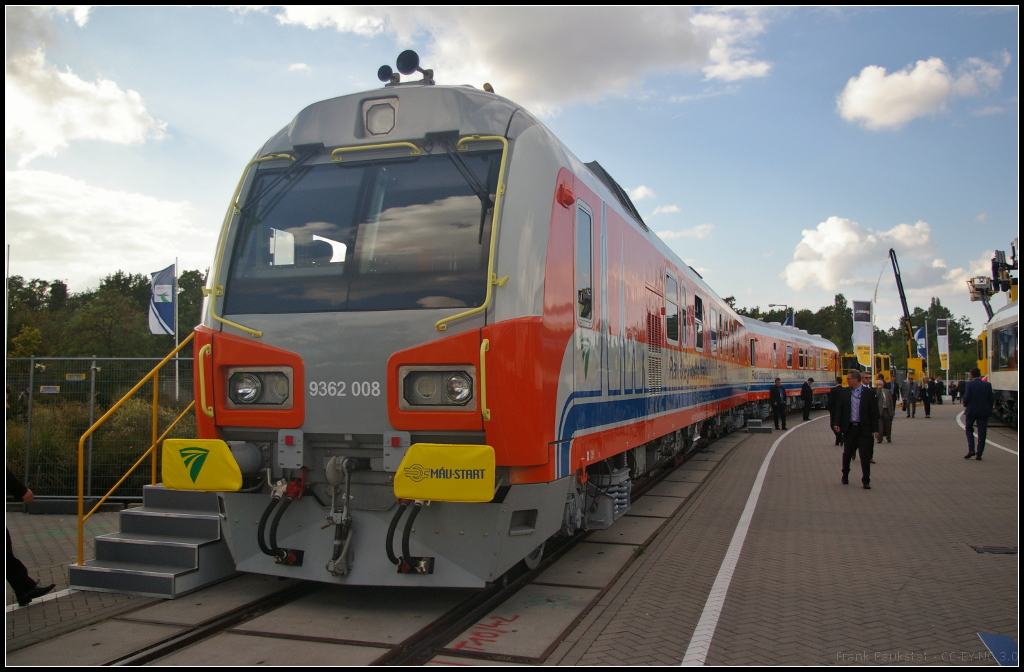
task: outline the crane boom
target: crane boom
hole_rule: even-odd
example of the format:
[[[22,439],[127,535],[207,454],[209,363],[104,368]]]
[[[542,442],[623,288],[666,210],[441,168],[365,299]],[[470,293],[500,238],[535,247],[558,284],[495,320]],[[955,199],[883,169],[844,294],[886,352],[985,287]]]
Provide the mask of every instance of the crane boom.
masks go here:
[[[897,256],[894,249],[890,249],[889,253],[901,302],[903,311],[902,326],[905,340],[908,372],[914,380],[921,380],[923,376],[923,358],[917,357],[917,342],[914,336],[910,312],[902,282]]]

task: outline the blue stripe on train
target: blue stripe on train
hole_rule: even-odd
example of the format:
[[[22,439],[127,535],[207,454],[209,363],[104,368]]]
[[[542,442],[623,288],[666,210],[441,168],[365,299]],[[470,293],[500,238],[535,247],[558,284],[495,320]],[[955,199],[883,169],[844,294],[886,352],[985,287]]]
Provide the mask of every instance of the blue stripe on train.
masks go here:
[[[593,392],[572,393],[563,406],[562,419],[557,438],[561,441],[556,448],[556,478],[569,475],[570,465],[571,442],[565,440],[571,438],[576,432],[604,425],[638,420],[669,411],[684,409],[720,401],[746,392],[745,388],[728,386],[714,388],[690,388],[662,393],[655,396],[641,396],[571,405],[575,399],[596,396]]]

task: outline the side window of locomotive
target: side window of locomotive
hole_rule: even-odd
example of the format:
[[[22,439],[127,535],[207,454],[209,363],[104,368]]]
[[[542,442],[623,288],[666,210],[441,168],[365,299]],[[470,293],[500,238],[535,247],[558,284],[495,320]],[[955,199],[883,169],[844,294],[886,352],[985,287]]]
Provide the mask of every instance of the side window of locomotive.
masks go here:
[[[695,295],[694,300],[694,318],[695,340],[695,346],[698,351],[703,351],[704,345],[703,310],[703,301],[700,296]]]
[[[717,354],[718,344],[718,338],[719,332],[717,322],[718,319],[717,312],[714,308],[709,308],[709,316],[710,346],[711,354]]]
[[[577,312],[579,323],[587,326],[591,325],[593,316],[592,247],[592,216],[579,202],[577,206],[576,229],[576,278]]]
[[[793,347],[791,344],[787,344],[786,349],[786,360],[787,368],[793,368],[794,361],[793,360]]]
[[[1018,325],[1015,324],[992,331],[994,353],[992,370],[1012,371],[1017,370],[1018,332]]]
[[[749,342],[749,366],[756,366],[756,358],[755,339],[750,337]]]
[[[804,348],[800,347],[798,350],[798,361],[799,363],[798,368],[802,369],[806,367],[805,366]]]
[[[678,283],[673,277],[666,275],[665,288],[666,333],[668,342],[678,345],[680,328],[679,321],[679,308],[677,303],[678,287]]]
[[[773,368],[778,368],[778,352],[777,343],[772,343],[772,360]]]

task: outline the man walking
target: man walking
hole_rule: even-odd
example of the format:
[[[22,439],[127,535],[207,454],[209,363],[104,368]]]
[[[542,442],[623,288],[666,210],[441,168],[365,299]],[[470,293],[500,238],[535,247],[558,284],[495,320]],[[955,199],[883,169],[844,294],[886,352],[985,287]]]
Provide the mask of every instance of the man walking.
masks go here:
[[[916,416],[916,407],[918,398],[920,393],[920,389],[918,383],[914,380],[913,373],[909,373],[908,378],[906,394],[904,396],[904,405],[903,407],[906,412],[906,417],[911,418]]]
[[[812,385],[814,382],[814,378],[808,378],[806,382],[802,385],[801,392],[801,398],[803,406],[803,421],[810,421],[810,412],[813,401],[813,390]]]
[[[844,449],[842,467],[842,483],[847,485],[851,459],[859,451],[862,473],[862,481],[864,489],[870,489],[870,466],[873,455],[874,443],[880,436],[878,430],[879,422],[877,400],[874,390],[861,384],[862,376],[858,370],[850,370],[847,377],[849,386],[843,389],[839,405],[838,422],[833,430],[844,434]]]
[[[835,386],[829,391],[828,400],[828,408],[830,415],[830,427],[832,427],[835,434],[835,445],[842,445],[843,435],[834,429],[838,424],[837,416],[839,404],[843,388],[841,375],[835,378]]]
[[[961,402],[965,408],[965,428],[969,450],[968,454],[963,457],[969,459],[974,456],[976,460],[981,460],[986,441],[988,420],[991,415],[994,400],[992,385],[981,378],[980,368],[975,367],[970,370],[971,379],[965,384]],[[977,422],[978,438],[977,449],[975,452],[974,427]]]
[[[782,385],[781,378],[775,378],[775,385],[771,388],[769,399],[773,414],[774,426],[776,430],[780,429],[780,417],[781,419],[781,429],[786,430],[786,399],[785,390]]]
[[[17,601],[20,606],[27,606],[32,600],[47,594],[54,589],[55,584],[41,586],[29,576],[28,572],[23,563],[14,555],[10,532],[6,529],[6,580],[15,593]],[[28,504],[33,500],[34,495],[8,468],[6,478],[7,494]]]
[[[885,384],[884,380],[880,376],[875,385],[879,416],[879,434],[878,443],[882,442],[883,437],[891,444],[892,423],[894,412],[894,402],[890,391]]]

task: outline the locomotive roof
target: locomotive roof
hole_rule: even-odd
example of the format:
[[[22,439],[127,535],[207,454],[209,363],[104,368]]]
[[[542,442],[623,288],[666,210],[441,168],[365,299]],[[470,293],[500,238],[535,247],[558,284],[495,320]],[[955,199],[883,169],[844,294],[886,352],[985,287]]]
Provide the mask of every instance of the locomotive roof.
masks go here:
[[[630,202],[608,185],[619,186],[601,166],[602,175],[579,159],[545,126],[524,108],[501,96],[466,85],[456,86],[407,84],[341,96],[313,103],[299,112],[293,120],[261,147],[259,155],[290,151],[302,145],[322,144],[327,148],[371,143],[422,140],[427,134],[439,131],[456,131],[460,134],[502,135],[512,141],[532,127],[542,128],[556,152],[562,155],[564,165],[643,236],[685,275],[689,284],[721,302],[721,308],[737,320],[741,317],[727,306],[695,270],[679,258],[656,233],[647,228]],[[360,110],[363,102],[388,98],[398,98],[396,132],[386,137],[367,137],[361,130]],[[786,337],[794,340],[799,333],[787,333]]]
[[[817,334],[810,334],[806,331],[776,323],[766,323],[758,319],[746,316],[740,316],[748,332],[791,341],[838,352],[838,348],[830,341]]]

